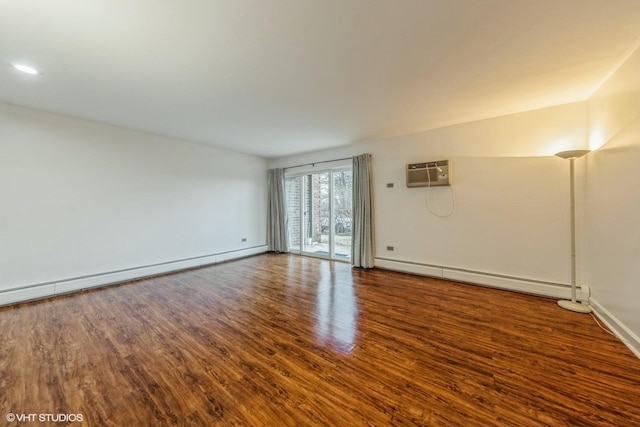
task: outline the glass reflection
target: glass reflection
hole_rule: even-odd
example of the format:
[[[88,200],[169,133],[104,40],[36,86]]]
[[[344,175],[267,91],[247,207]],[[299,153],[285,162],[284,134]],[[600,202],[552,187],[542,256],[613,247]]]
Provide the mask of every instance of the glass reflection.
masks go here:
[[[358,311],[351,270],[350,266],[342,265],[337,268],[334,263],[327,263],[322,265],[321,276],[317,289],[317,297],[316,314],[317,320],[316,333],[319,343],[336,349],[344,353],[349,353],[355,345],[355,338],[357,326],[357,317]]]

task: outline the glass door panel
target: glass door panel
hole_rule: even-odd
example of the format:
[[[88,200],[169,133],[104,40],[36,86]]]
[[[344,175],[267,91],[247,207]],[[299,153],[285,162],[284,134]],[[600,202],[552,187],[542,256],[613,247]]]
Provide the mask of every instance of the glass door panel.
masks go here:
[[[302,189],[301,182],[303,177],[297,176],[285,177],[285,191],[287,215],[287,224],[289,240],[289,251],[296,253],[300,253],[301,245],[301,212],[300,193]]]
[[[329,172],[306,174],[303,178],[302,204],[303,214],[303,227],[302,252],[313,254],[319,256],[330,256],[330,243],[329,239],[330,231],[330,189]]]
[[[333,256],[340,259],[349,259],[351,254],[352,212],[352,172],[350,168],[347,170],[334,170],[333,173],[333,229],[334,233],[333,242]]]

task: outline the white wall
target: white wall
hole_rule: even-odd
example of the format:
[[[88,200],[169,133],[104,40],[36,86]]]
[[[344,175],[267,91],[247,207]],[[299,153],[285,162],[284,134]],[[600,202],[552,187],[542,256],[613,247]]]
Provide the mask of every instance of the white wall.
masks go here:
[[[586,204],[584,214],[584,226],[587,239],[583,248],[584,254],[582,268],[586,279],[592,288],[594,306],[623,337],[640,358],[640,198],[637,193],[640,180],[640,50],[637,50],[589,100],[589,117],[590,143],[594,148],[604,143],[601,148],[589,154],[586,159]]]
[[[274,160],[269,167],[281,167],[350,156],[365,152],[371,153],[373,159],[376,250],[376,265],[385,264],[383,258],[402,262],[400,269],[411,270],[410,263],[441,267],[446,269],[467,270],[528,280],[568,284],[570,280],[569,194],[568,163],[551,155],[556,152],[585,145],[587,126],[587,103],[582,102],[458,125],[392,139],[355,144],[345,148]],[[405,184],[405,164],[446,159],[451,160],[452,177],[455,212],[450,218],[439,218],[429,213],[426,206],[427,195],[435,212],[447,213],[451,207],[449,188],[407,188]],[[395,247],[393,253],[386,250],[388,245]],[[469,276],[469,282],[483,280]],[[394,183],[394,188],[387,188],[386,183]],[[422,271],[442,271],[427,268]]]
[[[266,160],[260,158],[10,105],[0,103],[0,291],[157,264],[232,251],[240,251],[265,244],[266,222]]]

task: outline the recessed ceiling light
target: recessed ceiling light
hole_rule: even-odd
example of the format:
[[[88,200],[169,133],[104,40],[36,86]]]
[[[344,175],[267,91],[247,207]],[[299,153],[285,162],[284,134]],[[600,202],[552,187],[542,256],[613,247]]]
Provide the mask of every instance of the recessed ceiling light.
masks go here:
[[[22,72],[33,75],[37,75],[40,74],[39,71],[32,67],[26,65],[20,64],[12,64],[14,68]]]

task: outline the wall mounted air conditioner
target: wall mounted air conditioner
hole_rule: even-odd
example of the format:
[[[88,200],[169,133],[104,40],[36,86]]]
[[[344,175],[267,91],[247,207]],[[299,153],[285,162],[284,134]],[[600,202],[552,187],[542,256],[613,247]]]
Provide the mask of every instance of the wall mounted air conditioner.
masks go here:
[[[446,186],[450,185],[450,181],[449,160],[441,160],[441,161],[407,164],[406,169],[406,183],[407,187],[425,187]]]

